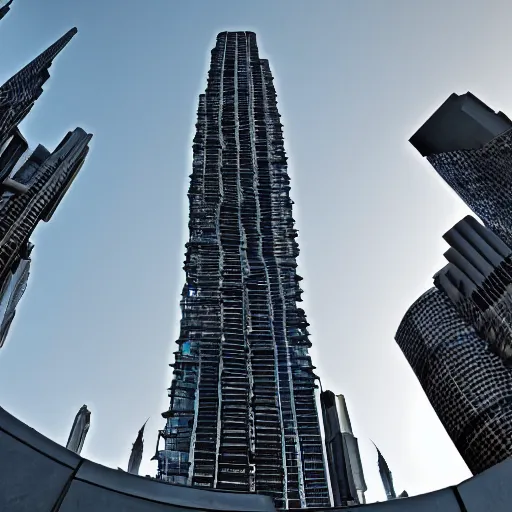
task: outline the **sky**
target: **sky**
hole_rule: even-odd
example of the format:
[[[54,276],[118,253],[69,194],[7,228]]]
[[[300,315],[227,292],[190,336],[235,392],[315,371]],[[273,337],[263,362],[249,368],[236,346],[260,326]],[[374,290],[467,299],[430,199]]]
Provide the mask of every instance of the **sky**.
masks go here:
[[[43,94],[21,128],[32,148],[41,143],[52,149],[69,130],[79,126],[94,134],[88,160],[49,224],[37,227],[30,280],[0,358],[0,406],[60,444],[65,444],[76,412],[85,403],[92,412],[92,422],[82,455],[110,467],[125,467],[138,430],[149,416],[141,474],[154,474],[157,431],[165,426],[160,413],[167,409],[172,357],[179,328],[179,296],[185,279],[182,269],[187,231],[186,191],[191,167],[191,148],[198,94],[204,91],[210,52],[218,32],[226,30],[255,30],[261,57],[270,59],[282,117],[301,252],[298,268],[313,346],[311,353],[324,387],[346,396],[354,432],[359,439],[370,501],[385,500],[372,439],[391,466],[397,492],[423,493],[460,482],[471,475],[431,407],[393,337],[407,308],[432,285],[432,275],[444,265],[442,235],[470,211],[408,143],[409,137],[452,92],[472,92],[494,109],[511,115],[509,58],[511,5],[507,0],[430,0],[427,4],[405,0],[258,0],[186,0],[88,0],[15,0],[9,15],[0,22],[0,84],[74,25],[80,32],[55,61]]]

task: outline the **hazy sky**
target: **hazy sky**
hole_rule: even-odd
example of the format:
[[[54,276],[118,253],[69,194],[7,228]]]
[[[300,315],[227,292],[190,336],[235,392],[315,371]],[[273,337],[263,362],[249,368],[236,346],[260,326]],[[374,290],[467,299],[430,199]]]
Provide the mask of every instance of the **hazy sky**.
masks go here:
[[[186,189],[191,168],[191,145],[198,94],[204,90],[210,53],[217,33],[224,30],[252,30],[257,33],[261,56],[271,59],[284,126],[300,246],[299,273],[304,276],[304,305],[311,325],[312,355],[325,387],[346,395],[355,434],[359,438],[370,501],[384,499],[371,438],[379,446],[393,473],[397,492],[421,493],[456,483],[470,474],[437,418],[393,337],[406,308],[432,284],[432,276],[444,263],[442,234],[469,211],[406,141],[450,93],[471,91],[495,109],[512,115],[509,74],[511,9],[508,0],[430,0],[424,3],[408,0],[223,0],[88,0],[16,0],[8,16],[0,24],[0,83],[6,79],[74,25],[80,32],[50,68],[52,77],[22,129],[33,148],[39,142],[53,148],[69,129],[81,126],[95,134],[88,161],[49,224],[40,226],[35,234],[32,273],[7,342],[0,354],[0,405],[60,444],[65,443],[76,411],[86,402],[92,412],[92,424],[82,455],[106,465],[125,468],[136,432],[149,416],[142,474],[155,474],[154,452],[157,430],[165,425],[160,413],[168,408],[169,367],[178,334],[179,296],[184,280],[182,265],[187,222]]]

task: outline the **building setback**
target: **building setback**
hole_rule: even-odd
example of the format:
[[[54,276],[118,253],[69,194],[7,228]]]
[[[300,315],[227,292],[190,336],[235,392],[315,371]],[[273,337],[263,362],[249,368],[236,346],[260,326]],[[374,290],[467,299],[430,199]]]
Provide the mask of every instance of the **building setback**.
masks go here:
[[[22,156],[12,170],[12,177],[6,178],[0,185],[4,190],[0,197],[0,284],[8,289],[7,282],[11,279],[27,250],[30,238],[39,221],[49,221],[83,164],[89,149],[88,144],[92,137],[79,127],[72,132],[69,132],[53,152],[48,151],[44,146],[40,145],[26,158]],[[19,292],[16,297],[20,297]]]
[[[477,223],[475,219],[468,217],[461,221],[444,236],[451,246],[445,255],[450,263],[434,276],[435,287],[428,291],[413,304],[406,314],[396,334],[396,340],[417,376],[429,400],[459,452],[472,472],[479,473],[512,456],[512,371],[510,367],[512,300],[511,290],[512,276],[512,251],[488,229]]]
[[[173,382],[169,390],[170,408],[163,415],[168,421],[161,434],[165,439],[165,449],[159,452],[159,478],[172,482],[210,488],[266,493],[273,496],[278,507],[289,508],[330,506],[315,394],[315,377],[308,349],[310,345],[305,314],[296,304],[302,299],[296,260],[299,251],[289,192],[290,184],[274,85],[268,62],[259,57],[255,34],[251,32],[223,32],[218,35],[212,54],[206,94],[200,95],[195,137],[193,143],[193,168],[188,196],[190,205],[189,237],[185,261],[186,283],[183,289],[181,330],[175,355]]]

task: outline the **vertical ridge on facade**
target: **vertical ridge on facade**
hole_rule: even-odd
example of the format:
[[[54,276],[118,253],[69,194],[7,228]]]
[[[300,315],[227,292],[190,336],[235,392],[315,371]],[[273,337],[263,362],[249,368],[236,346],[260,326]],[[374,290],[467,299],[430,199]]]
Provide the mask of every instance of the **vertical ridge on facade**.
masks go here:
[[[315,377],[308,351],[310,345],[304,311],[296,306],[301,294],[296,259],[299,252],[289,192],[290,184],[274,85],[268,62],[259,58],[255,34],[251,32],[223,32],[217,36],[217,45],[213,48],[206,92],[200,95],[193,149],[193,168],[188,196],[190,203],[189,239],[185,260],[186,282],[181,299],[182,319],[174,367],[174,378],[169,392],[171,408],[163,414],[168,423],[161,434],[165,439],[165,449],[159,452],[159,478],[172,482],[211,488],[267,493],[274,497],[277,506],[285,508],[330,506],[315,395]]]

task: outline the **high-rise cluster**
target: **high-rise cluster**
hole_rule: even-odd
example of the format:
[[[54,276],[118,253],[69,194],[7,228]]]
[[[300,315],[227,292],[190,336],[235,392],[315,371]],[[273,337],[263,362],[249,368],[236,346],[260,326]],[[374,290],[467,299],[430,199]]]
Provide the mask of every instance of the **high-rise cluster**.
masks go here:
[[[512,122],[502,113],[495,113],[469,92],[461,96],[453,94],[413,136],[410,141],[485,224],[480,223],[472,217],[465,217],[443,236],[450,247],[445,254],[449,264],[434,276],[434,287],[417,300],[406,313],[395,338],[415,372],[436,412],[471,471],[479,473],[512,455],[512,187]]]
[[[68,133],[53,152],[39,144],[33,152],[17,126],[25,118],[43,91],[43,86],[50,76],[48,71],[53,61],[76,33],[77,29],[72,29],[0,87],[0,348],[3,344],[16,311],[16,306],[26,288],[30,264],[30,256],[33,246],[30,242],[30,238],[39,221],[49,221],[83,164],[89,149],[88,144],[92,136],[80,128]],[[9,2],[0,12],[4,14]]]
[[[174,379],[169,390],[170,408],[163,415],[168,421],[161,434],[165,440],[165,449],[159,452],[159,477],[167,481],[209,488],[268,493],[275,498],[277,506],[284,508],[329,506],[329,497],[315,395],[315,377],[309,354],[308,324],[303,310],[296,305],[301,300],[300,277],[296,272],[298,249],[290,196],[290,182],[275,89],[268,61],[259,57],[255,34],[251,32],[224,32],[219,34],[212,55],[206,92],[200,96],[193,150],[193,168],[188,196],[190,204],[190,232],[185,261],[186,281],[181,300],[182,318],[174,367]]]

